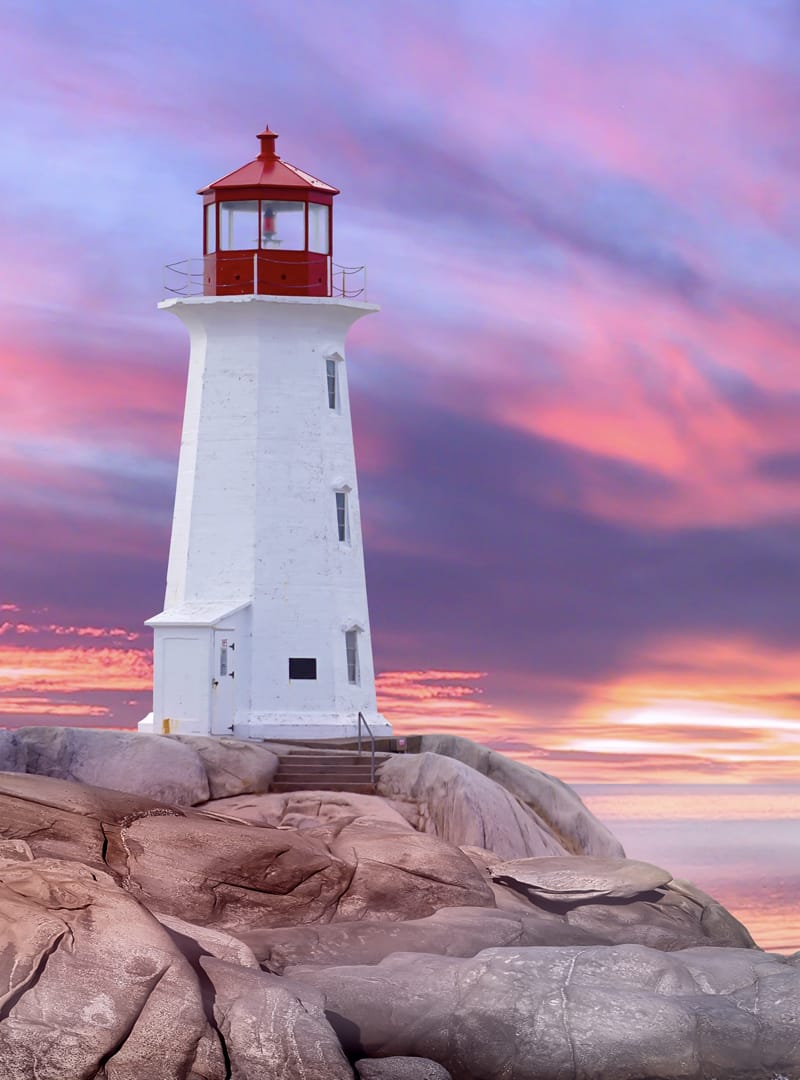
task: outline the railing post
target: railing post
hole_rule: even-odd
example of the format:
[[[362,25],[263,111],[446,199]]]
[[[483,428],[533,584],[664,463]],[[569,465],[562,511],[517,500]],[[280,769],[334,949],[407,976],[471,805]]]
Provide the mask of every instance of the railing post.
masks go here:
[[[371,762],[370,769],[371,785],[375,783],[375,770],[376,742],[374,734],[369,724],[361,711],[358,712],[358,752],[361,753],[361,728],[363,724],[369,734],[371,743]]]
[[[258,295],[258,253],[257,250],[254,254],[254,295]]]

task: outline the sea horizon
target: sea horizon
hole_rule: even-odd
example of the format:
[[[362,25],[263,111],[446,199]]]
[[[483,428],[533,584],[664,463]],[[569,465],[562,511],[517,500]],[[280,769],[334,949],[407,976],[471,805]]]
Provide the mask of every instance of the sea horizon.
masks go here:
[[[787,954],[800,950],[800,783],[648,784],[581,782],[572,785],[588,807],[620,840],[628,857],[661,865],[677,878],[688,879],[715,898],[746,926],[758,945],[765,950]]]

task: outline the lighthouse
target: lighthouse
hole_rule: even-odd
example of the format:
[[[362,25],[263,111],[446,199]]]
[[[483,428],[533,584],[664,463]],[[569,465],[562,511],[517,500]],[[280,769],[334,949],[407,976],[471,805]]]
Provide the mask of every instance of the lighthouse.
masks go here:
[[[170,265],[173,295],[158,305],[183,321],[189,333],[190,356],[164,608],[146,623],[154,631],[154,710],[141,730],[280,739],[348,737],[357,734],[360,716],[377,736],[392,732],[377,710],[355,458],[345,358],[345,338],[353,322],[379,308],[366,302],[360,275],[333,264],[333,201],[339,190],[279,158],[275,133],[268,128],[259,134],[260,151],[255,159],[198,191],[203,200],[203,258]]]

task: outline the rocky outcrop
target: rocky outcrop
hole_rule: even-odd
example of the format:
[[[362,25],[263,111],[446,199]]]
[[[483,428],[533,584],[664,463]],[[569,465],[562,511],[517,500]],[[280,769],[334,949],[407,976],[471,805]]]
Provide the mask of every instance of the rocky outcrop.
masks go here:
[[[489,908],[454,907],[439,910],[426,918],[388,923],[366,921],[246,931],[239,935],[268,970],[280,975],[303,966],[326,967],[348,964],[370,965],[378,963],[393,953],[427,953],[446,956],[472,957],[484,949],[497,946],[591,944],[596,943],[589,935],[555,919],[542,918],[535,912],[520,914]]]
[[[406,831],[413,831],[413,827],[404,816],[386,800],[377,796],[333,791],[299,791],[295,792],[247,795],[213,800],[203,806],[203,811],[256,825],[275,828],[288,827],[302,830],[335,823],[347,823],[359,820],[390,823]]]
[[[25,746],[19,738],[17,732],[4,729],[0,729],[0,771],[19,772],[25,772],[26,758]]]
[[[161,913],[155,913],[157,919],[164,926],[183,954],[195,961],[202,955],[208,955],[242,967],[260,969],[260,965],[253,952],[241,938],[220,929],[187,922],[179,918]]]
[[[352,1080],[353,1074],[339,1041],[325,1017],[323,996],[307,988],[298,992],[275,978],[212,958],[203,958],[200,963],[213,988],[213,1015],[227,1047],[231,1080]]]
[[[123,794],[39,776],[0,774],[0,837],[27,840],[35,855],[70,858],[110,872],[150,910],[195,924],[230,930],[359,919],[414,919],[446,906],[494,906],[493,894],[479,871],[463,853],[440,840],[410,831],[405,823],[340,820],[313,830],[258,828]]]
[[[428,1059],[405,1057],[391,1057],[380,1059],[362,1059],[356,1063],[356,1073],[360,1080],[452,1080],[450,1073],[439,1064]]]
[[[487,867],[494,881],[517,888],[534,901],[550,900],[561,903],[574,904],[589,900],[612,899],[628,899],[634,896],[651,893],[672,881],[671,873],[651,864],[631,859],[580,857],[532,858],[507,861],[494,860]]]
[[[493,850],[499,857],[509,859],[530,856],[563,855],[579,843],[558,832],[547,819],[504,788],[463,762],[439,754],[423,753],[393,756],[379,767],[377,793],[397,805],[406,805],[406,815],[416,829],[434,834],[456,845],[472,845]],[[604,828],[585,811],[587,820],[582,827],[582,835],[588,832],[588,820],[596,824],[598,835],[593,846],[608,848],[607,854],[622,855],[622,848],[609,836],[606,842]]]
[[[117,731],[100,731],[75,728],[29,727],[17,730],[16,737],[25,754],[25,770],[30,773],[114,789],[177,804],[190,805],[208,800],[210,792],[206,772],[197,751],[179,742],[159,736]]]
[[[169,739],[176,740],[194,750],[199,756],[206,773],[210,799],[219,799],[251,793],[267,792],[279,765],[279,756],[257,742],[249,742],[226,737],[212,737],[188,735],[169,735]]]
[[[394,755],[381,768],[378,797],[336,792],[263,793],[277,759],[270,749],[233,740],[132,736],[144,751],[101,731],[58,736],[29,729],[0,742],[8,770],[0,776],[0,1076],[21,1080],[324,1080],[375,1080],[477,1080],[508,1076],[517,1080],[593,1076],[603,1080],[800,1080],[800,960],[764,956],[740,924],[712,898],[657,866],[630,859],[566,786],[532,770],[515,771],[465,739],[440,743],[455,754]],[[101,748],[111,755],[101,775],[126,790],[107,790],[58,776],[98,775]],[[161,773],[146,774],[152,747],[166,748]],[[183,806],[146,796],[172,786]],[[193,761],[187,778],[172,770]]]
[[[800,972],[784,959],[753,950],[697,949],[665,954],[632,944],[618,947],[490,949],[470,959],[396,953],[374,967],[340,967],[292,972],[292,983],[318,988],[325,995],[328,1015],[348,1054],[369,1057],[416,1056],[436,1061],[461,1080],[511,1076],[516,1080],[559,1080],[574,1076],[662,1080],[754,1080],[758,1077],[800,1077]]]
[[[566,853],[573,854],[608,856],[624,856],[623,849],[611,832],[594,817],[574,790],[554,776],[540,771],[463,737],[440,733],[415,736],[411,741],[421,753],[431,753],[459,761],[494,782],[525,805],[559,841]],[[498,850],[497,854],[507,858],[547,853],[531,851],[507,854]]]
[[[223,1080],[225,1073],[221,1042],[205,1016],[200,985],[187,960],[158,922],[108,875],[74,863],[49,859],[26,861],[0,859],[0,939],[4,944],[0,966],[0,1059],[2,1075],[17,1080],[76,1077],[112,1076],[121,1080]]]

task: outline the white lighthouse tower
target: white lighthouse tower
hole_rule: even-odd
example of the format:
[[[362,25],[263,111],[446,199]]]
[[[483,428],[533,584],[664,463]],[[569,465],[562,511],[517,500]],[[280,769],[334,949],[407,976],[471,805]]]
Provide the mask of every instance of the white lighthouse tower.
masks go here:
[[[375,734],[391,734],[389,724],[377,713],[354,448],[343,343],[350,325],[378,308],[365,302],[360,287],[347,288],[333,266],[333,198],[339,191],[282,160],[275,153],[276,134],[264,130],[259,157],[200,191],[204,203],[202,295],[177,296],[158,305],[178,316],[190,332],[190,358],[164,610],[146,623],[154,629],[154,710],[151,730],[261,738],[323,738],[355,735],[361,713]]]

